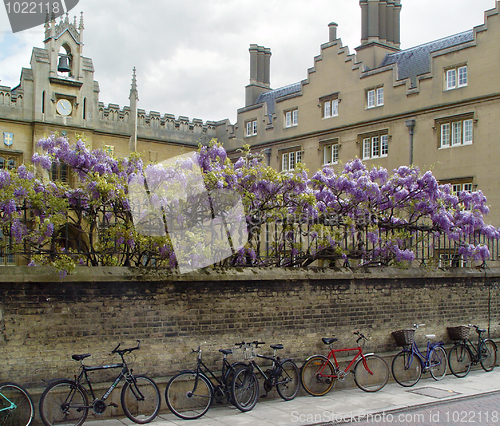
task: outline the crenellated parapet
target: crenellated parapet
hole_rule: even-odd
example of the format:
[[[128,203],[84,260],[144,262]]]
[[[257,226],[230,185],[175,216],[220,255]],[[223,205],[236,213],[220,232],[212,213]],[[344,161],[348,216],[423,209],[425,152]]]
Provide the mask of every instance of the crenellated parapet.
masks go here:
[[[188,117],[182,116],[176,117],[172,114],[161,114],[156,111],[146,111],[142,109],[137,109],[137,123],[138,129],[152,129],[160,131],[164,131],[177,132],[195,135],[202,135],[215,136],[216,126],[216,121],[208,121],[204,122],[200,119],[194,119],[190,120]],[[103,102],[99,102],[98,107],[98,117],[100,121],[122,123],[128,123],[132,122],[131,111],[130,107],[126,106],[121,108],[116,104],[109,104],[106,107]]]
[[[6,86],[0,86],[0,106],[6,106],[14,108],[23,108],[23,103],[24,91],[19,87],[12,89]]]

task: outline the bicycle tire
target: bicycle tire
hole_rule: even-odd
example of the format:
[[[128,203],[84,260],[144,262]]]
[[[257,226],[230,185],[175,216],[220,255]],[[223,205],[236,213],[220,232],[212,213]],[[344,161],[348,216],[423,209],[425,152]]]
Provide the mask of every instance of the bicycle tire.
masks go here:
[[[53,426],[64,423],[64,425],[81,426],[85,421],[88,415],[89,407],[87,392],[81,385],[74,381],[66,379],[62,379],[53,382],[45,389],[41,396],[39,406],[40,415],[43,422],[46,426]]]
[[[299,370],[295,363],[291,360],[286,360],[280,366],[281,370],[280,374],[277,375],[276,380],[276,388],[278,393],[283,400],[287,401],[291,400],[295,398],[298,392],[300,385],[300,375]]]
[[[472,354],[470,349],[463,343],[456,343],[448,353],[448,365],[452,374],[459,378],[463,378],[468,374],[471,368],[472,358]]]
[[[442,379],[446,376],[447,372],[447,355],[445,349],[441,346],[434,346],[431,350],[428,358],[429,366],[429,371],[434,380],[438,381]]]
[[[313,396],[322,396],[329,392],[334,385],[335,379],[336,378],[334,365],[324,356],[320,355],[316,355],[309,358],[301,367],[301,380],[302,386],[306,392]]]
[[[138,424],[143,424],[151,422],[158,414],[161,404],[161,398],[159,389],[155,382],[147,376],[139,375],[134,375],[127,380],[122,389],[121,396],[121,402],[124,413],[129,419]]]
[[[398,384],[404,387],[410,387],[415,385],[420,380],[422,373],[422,364],[419,357],[411,351],[403,350],[397,354],[393,360],[391,368],[393,377]]]
[[[259,383],[255,374],[252,366],[242,366],[237,369],[235,373],[234,378],[231,384],[231,397],[234,404],[240,411],[245,412],[252,410],[256,404],[259,393]]]
[[[34,405],[31,397],[27,391],[22,386],[12,382],[5,382],[0,384],[0,425],[5,426],[29,426],[33,421],[35,413]]]
[[[373,354],[367,354],[364,358],[360,358],[356,363],[353,370],[354,372],[354,380],[357,386],[362,390],[368,392],[375,392],[380,390],[387,384],[389,377],[389,369],[387,363],[380,356]]]
[[[480,363],[484,371],[489,372],[493,370],[496,365],[497,353],[497,349],[495,343],[490,339],[485,339],[480,346],[480,352],[481,359]]]
[[[188,420],[202,417],[209,409],[214,397],[213,387],[208,379],[204,375],[191,370],[183,371],[177,374],[170,379],[165,390],[165,397],[167,405],[171,412],[179,418]]]

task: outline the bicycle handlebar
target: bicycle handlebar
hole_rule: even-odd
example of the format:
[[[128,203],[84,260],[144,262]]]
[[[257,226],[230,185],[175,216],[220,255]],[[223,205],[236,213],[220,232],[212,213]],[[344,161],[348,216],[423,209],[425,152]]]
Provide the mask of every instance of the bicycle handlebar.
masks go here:
[[[121,343],[120,343],[113,349],[111,353],[117,353],[122,356],[127,353],[129,353],[135,350],[140,349],[140,340],[137,340],[138,344],[136,347],[129,348],[123,349],[119,349]]]
[[[413,326],[416,330],[417,329],[420,327],[422,327],[426,325],[424,324],[413,324]]]

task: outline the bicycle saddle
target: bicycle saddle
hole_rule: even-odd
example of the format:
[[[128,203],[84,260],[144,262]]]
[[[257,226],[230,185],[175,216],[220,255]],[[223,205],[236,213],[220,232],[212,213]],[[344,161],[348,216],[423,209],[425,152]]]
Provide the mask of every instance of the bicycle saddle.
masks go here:
[[[331,344],[339,340],[336,338],[322,338],[323,343],[326,344]]]
[[[219,349],[219,352],[223,353],[224,355],[228,355],[233,353],[234,352],[230,349]]]
[[[431,339],[437,338],[436,337],[436,335],[434,334],[429,334],[424,336],[426,337],[426,338],[430,340]]]
[[[275,345],[270,345],[271,348],[277,350],[282,349],[284,348],[283,344],[277,344]]]
[[[483,333],[486,332],[486,329],[477,328],[477,330],[479,333]]]
[[[86,358],[91,356],[91,354],[74,354],[73,356],[72,354],[72,359],[78,361],[80,361]]]

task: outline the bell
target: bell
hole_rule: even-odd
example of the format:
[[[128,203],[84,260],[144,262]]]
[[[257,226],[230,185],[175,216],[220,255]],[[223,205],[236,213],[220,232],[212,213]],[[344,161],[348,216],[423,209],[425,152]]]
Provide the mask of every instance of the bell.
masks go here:
[[[60,72],[68,72],[68,74],[71,70],[71,68],[69,66],[69,61],[68,56],[64,55],[61,55],[59,59],[58,68],[57,70]]]

